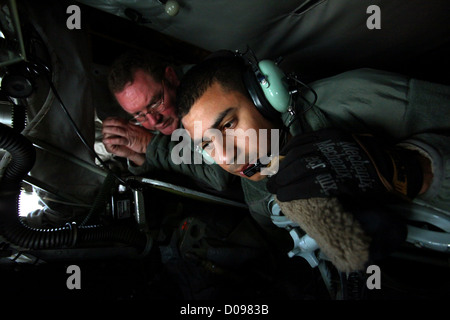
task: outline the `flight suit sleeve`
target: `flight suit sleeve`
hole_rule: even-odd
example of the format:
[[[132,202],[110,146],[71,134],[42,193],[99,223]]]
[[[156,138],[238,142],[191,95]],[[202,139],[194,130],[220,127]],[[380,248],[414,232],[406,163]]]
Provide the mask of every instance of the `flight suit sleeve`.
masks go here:
[[[208,164],[202,161],[201,157],[197,157],[193,151],[191,142],[188,136],[181,136],[182,140],[172,140],[172,136],[159,134],[154,136],[147,148],[146,153],[146,162],[140,167],[129,167],[130,172],[136,175],[151,172],[157,170],[164,170],[182,174],[206,184],[217,191],[221,192],[227,190],[228,186],[231,182],[232,176],[216,164]]]
[[[413,149],[430,159],[433,173],[432,185],[426,193],[414,200],[425,202],[434,207],[450,212],[450,120],[450,86],[412,78],[394,73],[366,68],[349,71],[326,79],[315,82],[309,85],[316,91],[318,98],[315,107],[304,115],[314,131],[326,126],[342,128],[357,133],[370,133],[409,149]],[[319,112],[322,117],[316,117]]]

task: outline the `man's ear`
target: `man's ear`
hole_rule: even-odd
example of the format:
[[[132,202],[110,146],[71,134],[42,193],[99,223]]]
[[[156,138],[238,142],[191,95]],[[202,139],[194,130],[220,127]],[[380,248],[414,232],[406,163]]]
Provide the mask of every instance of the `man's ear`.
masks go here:
[[[178,87],[180,83],[180,82],[173,67],[169,66],[167,66],[165,70],[165,79],[167,79],[174,87]]]

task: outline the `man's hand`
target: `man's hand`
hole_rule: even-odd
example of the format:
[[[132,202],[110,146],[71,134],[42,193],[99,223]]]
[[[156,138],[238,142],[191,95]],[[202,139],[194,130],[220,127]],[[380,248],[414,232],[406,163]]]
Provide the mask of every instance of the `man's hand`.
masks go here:
[[[423,180],[422,170],[416,152],[388,145],[368,135],[353,135],[337,129],[323,129],[315,132],[294,136],[279,154],[286,155],[279,167],[278,173],[271,177],[267,184],[268,190],[277,196],[280,201],[287,201],[317,197],[326,197],[343,196],[376,198],[390,192],[410,198],[415,197],[422,188]]]
[[[107,151],[116,155],[117,156],[127,158],[138,165],[142,165],[145,160],[145,154],[147,146],[150,142],[153,136],[147,129],[130,123],[124,119],[111,117],[104,120],[102,129],[103,139],[102,141]]]

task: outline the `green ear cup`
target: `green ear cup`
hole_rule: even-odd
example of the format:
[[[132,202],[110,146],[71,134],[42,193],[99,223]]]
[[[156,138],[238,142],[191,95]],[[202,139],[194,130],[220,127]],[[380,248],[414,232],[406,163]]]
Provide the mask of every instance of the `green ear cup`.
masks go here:
[[[267,79],[261,83],[261,88],[266,98],[273,108],[277,110],[278,112],[283,113],[287,111],[289,107],[290,96],[287,83],[285,74],[273,61],[267,60],[261,60],[258,65],[260,70]]]

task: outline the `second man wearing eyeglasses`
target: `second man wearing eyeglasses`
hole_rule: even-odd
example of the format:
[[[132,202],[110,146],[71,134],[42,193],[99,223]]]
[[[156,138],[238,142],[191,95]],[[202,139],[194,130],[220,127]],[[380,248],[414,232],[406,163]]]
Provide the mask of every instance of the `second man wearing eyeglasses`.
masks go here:
[[[170,135],[179,125],[179,120],[176,115],[175,104],[176,87],[179,83],[178,76],[173,68],[164,64],[156,58],[137,53],[126,53],[118,58],[113,64],[108,79],[109,88],[124,111],[133,116],[130,121],[120,118],[113,117],[103,120],[103,142],[107,151],[131,161],[137,166],[142,166],[145,161],[146,148],[156,134]]]

